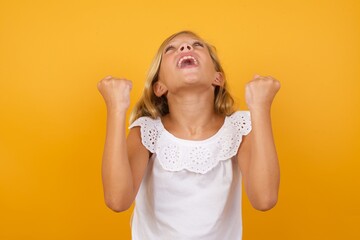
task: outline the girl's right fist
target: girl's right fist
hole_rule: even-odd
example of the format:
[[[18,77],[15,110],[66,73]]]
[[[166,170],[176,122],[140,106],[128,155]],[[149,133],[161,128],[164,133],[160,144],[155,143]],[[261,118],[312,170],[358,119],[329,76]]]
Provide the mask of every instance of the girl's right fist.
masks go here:
[[[130,104],[130,92],[132,88],[132,82],[128,80],[123,78],[121,79],[115,78],[111,76],[107,76],[101,80],[97,83],[97,87],[104,99],[108,110],[119,111],[126,111]]]

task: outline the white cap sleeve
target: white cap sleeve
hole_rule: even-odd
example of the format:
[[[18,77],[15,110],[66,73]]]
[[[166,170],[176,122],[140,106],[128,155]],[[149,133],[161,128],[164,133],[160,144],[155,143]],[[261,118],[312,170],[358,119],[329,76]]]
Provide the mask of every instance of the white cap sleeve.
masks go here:
[[[246,135],[251,131],[252,127],[251,122],[251,118],[250,111],[238,111],[236,112],[230,116],[230,122],[236,129],[241,135]]]
[[[242,136],[246,135],[250,132],[252,128],[251,123],[250,111],[237,111],[228,117],[228,126],[221,136],[218,142],[218,146],[219,150],[217,157],[219,161],[227,159],[235,156],[242,141]]]
[[[149,117],[140,117],[132,123],[129,127],[129,129],[138,126],[140,126],[141,137],[142,143],[151,153],[155,152],[157,140],[159,135],[158,129],[156,127],[156,121],[158,120],[155,120]]]

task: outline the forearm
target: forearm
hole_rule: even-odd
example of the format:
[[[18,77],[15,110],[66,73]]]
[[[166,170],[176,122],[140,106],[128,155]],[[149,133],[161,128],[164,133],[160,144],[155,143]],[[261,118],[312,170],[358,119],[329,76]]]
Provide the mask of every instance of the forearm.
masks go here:
[[[251,189],[251,197],[261,206],[265,206],[265,208],[271,207],[276,204],[278,194],[280,179],[280,172],[277,154],[272,132],[270,108],[263,108],[261,109],[251,110],[251,114],[253,141],[251,142],[249,171],[248,182],[250,184],[249,189]]]
[[[133,181],[130,164],[128,158],[126,140],[126,133],[125,129],[126,115],[125,110],[124,112],[112,111],[107,111],[107,121],[106,136],[102,164],[102,176],[105,199],[107,205],[113,209],[126,209],[129,202],[132,202],[133,194]]]

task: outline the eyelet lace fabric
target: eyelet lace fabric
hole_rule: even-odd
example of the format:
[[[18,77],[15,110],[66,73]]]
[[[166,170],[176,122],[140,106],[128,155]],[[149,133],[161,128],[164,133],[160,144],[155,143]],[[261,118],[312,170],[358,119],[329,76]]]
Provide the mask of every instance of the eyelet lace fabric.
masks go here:
[[[142,143],[150,152],[155,153],[157,158],[164,169],[168,171],[180,171],[185,169],[192,172],[204,174],[211,170],[220,162],[230,159],[235,156],[242,140],[242,136],[248,134],[251,130],[251,119],[249,111],[238,111],[226,117],[223,125],[216,134],[209,138],[204,140],[188,140],[177,138],[165,129],[160,119],[153,119],[149,117],[141,117],[132,123],[129,128],[137,126],[141,126],[141,133]]]

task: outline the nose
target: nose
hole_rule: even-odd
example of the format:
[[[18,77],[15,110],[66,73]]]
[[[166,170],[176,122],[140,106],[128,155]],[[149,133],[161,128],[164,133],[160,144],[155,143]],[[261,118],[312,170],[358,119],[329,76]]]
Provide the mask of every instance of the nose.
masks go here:
[[[182,53],[183,52],[189,51],[193,49],[191,45],[187,43],[184,43],[180,45],[179,49]]]

